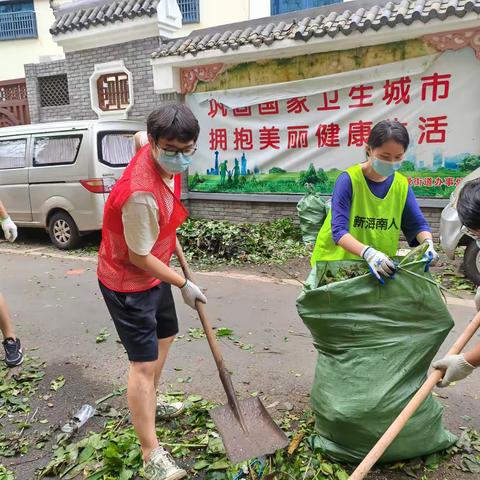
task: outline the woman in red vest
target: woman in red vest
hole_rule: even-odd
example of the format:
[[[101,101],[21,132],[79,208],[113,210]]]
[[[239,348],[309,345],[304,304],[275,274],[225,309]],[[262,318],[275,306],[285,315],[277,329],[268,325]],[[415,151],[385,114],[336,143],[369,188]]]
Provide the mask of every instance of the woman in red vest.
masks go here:
[[[149,480],[176,480],[186,476],[186,472],[177,466],[168,452],[159,446],[155,426],[156,417],[168,418],[178,415],[183,409],[183,403],[167,404],[156,400],[156,390],[170,346],[178,332],[178,325],[171,285],[180,288],[185,303],[194,309],[196,300],[206,303],[206,298],[197,286],[184,278],[169,267],[170,258],[175,251],[182,253],[175,231],[187,217],[187,212],[174,192],[174,177],[187,169],[195,152],[199,131],[198,121],[188,107],[181,104],[163,106],[149,115],[147,122],[148,143],[139,150],[110,194],[105,207],[101,246],[99,252],[98,276],[101,291],[120,338],[130,361],[128,384],[128,402],[134,427],[140,440],[144,461],[145,478]]]

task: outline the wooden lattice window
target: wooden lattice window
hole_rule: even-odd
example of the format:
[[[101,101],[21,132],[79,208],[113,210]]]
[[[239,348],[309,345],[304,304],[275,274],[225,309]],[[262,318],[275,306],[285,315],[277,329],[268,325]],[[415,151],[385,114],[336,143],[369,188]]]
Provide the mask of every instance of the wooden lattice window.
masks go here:
[[[14,80],[12,83],[0,82],[0,102],[18,101],[27,100],[27,93],[25,81],[21,81],[16,84]],[[0,104],[0,109],[2,106]]]
[[[117,73],[111,73],[102,75],[98,78],[97,83],[98,100],[99,108],[103,111],[126,110],[130,103],[129,88],[129,76],[124,72],[119,72]]]

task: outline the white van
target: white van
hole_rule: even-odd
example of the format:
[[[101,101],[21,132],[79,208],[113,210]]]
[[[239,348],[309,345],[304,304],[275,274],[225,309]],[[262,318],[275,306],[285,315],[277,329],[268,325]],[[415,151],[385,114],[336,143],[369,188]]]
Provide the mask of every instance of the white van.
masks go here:
[[[134,133],[145,128],[144,123],[129,121],[68,121],[0,128],[0,197],[14,222],[20,227],[33,227],[46,228],[53,243],[60,249],[71,249],[79,246],[83,234],[101,229],[105,201],[112,187],[134,155]]]

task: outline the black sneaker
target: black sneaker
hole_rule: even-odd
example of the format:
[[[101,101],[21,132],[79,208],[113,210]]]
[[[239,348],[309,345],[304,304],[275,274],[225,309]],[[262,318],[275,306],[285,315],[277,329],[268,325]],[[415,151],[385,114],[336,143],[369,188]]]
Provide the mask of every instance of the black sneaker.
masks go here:
[[[7,338],[3,341],[3,345],[5,350],[5,362],[8,367],[13,367],[18,366],[22,364],[24,359],[23,353],[21,347],[21,341],[17,338],[16,340],[12,338]]]

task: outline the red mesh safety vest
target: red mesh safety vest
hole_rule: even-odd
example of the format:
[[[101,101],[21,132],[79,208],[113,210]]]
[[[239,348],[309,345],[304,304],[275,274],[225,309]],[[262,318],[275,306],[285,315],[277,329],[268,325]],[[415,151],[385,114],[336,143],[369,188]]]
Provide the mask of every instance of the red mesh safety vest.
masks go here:
[[[180,174],[178,174],[174,176],[174,193],[176,197],[180,200],[181,199],[182,185],[182,175]]]
[[[102,234],[102,241],[100,246],[97,273],[99,280],[109,289],[119,292],[134,292],[145,291],[157,285],[161,282],[132,264],[129,259],[128,250],[123,231],[122,208],[127,199],[135,192],[149,192],[154,196],[158,205],[160,234],[150,253],[168,266],[176,244],[176,229],[187,219],[188,213],[181,203],[179,199],[164,182],[151,154],[150,146],[147,145],[140,150],[130,163],[110,194],[105,205]]]

